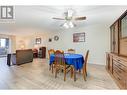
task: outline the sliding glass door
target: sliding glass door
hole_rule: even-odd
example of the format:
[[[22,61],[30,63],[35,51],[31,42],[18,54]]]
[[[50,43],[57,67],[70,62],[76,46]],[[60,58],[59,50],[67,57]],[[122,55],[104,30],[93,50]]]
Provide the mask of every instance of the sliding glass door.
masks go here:
[[[0,55],[4,55],[2,56],[7,55],[9,48],[9,38],[0,38]]]

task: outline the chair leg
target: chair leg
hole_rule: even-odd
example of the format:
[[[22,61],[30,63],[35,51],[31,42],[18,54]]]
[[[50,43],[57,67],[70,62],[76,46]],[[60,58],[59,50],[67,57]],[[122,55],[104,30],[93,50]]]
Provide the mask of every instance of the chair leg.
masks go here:
[[[53,63],[51,66],[52,70],[52,75],[53,73]]]
[[[66,81],[66,68],[64,71],[64,81]]]
[[[81,74],[81,70],[79,70],[80,75]]]
[[[55,78],[57,78],[57,68],[55,68]]]
[[[83,77],[86,82],[86,72],[87,71],[83,70]]]
[[[49,65],[49,72],[51,69],[51,65]]]
[[[73,78],[73,67],[71,67],[71,78]]]
[[[76,69],[74,67],[74,81],[76,81]]]
[[[85,68],[86,77],[87,76],[87,72]]]

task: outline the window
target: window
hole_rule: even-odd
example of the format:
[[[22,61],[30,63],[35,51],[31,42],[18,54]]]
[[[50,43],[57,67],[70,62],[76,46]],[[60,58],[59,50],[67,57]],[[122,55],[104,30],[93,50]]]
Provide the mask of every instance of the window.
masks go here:
[[[1,41],[0,46],[1,47],[5,47],[6,40],[4,39],[0,39],[0,43]]]
[[[1,38],[0,41],[0,47],[7,48],[8,48],[9,44],[9,39],[7,38]]]

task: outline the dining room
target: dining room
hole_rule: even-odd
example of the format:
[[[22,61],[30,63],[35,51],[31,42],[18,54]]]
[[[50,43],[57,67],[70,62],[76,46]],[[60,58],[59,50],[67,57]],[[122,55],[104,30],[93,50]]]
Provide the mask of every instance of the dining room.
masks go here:
[[[0,58],[0,65],[2,68],[0,74],[2,77],[0,81],[0,89],[62,89],[60,90],[67,89],[65,90],[72,89],[116,89],[120,89],[120,88],[106,69],[107,63],[108,58],[106,58],[106,52],[111,52],[111,41],[110,27],[122,14],[126,14],[126,10],[127,6],[123,5],[119,6],[115,5],[115,6],[108,5],[108,6],[103,5],[99,6],[96,5],[88,6],[30,6],[27,5],[23,6],[15,5],[17,6],[1,6],[1,8],[8,8],[13,9],[14,15],[14,19],[10,19],[8,24],[5,20],[5,22],[0,24],[1,28],[0,33],[6,35],[13,35],[13,48],[12,48],[14,52],[9,52],[7,57]],[[113,71],[111,68],[107,68],[112,72]],[[12,60],[14,60],[14,65],[12,61]],[[115,38],[119,36],[117,35]],[[7,64],[9,61],[9,65]],[[120,26],[120,19],[119,24]]]

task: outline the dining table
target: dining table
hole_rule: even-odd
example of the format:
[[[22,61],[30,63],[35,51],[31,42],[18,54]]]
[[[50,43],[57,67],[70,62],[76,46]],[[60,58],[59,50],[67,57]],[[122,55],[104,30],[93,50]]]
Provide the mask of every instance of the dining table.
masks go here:
[[[76,81],[76,71],[80,70],[79,71],[83,68],[84,60],[84,59],[83,55],[79,54],[78,54],[64,53],[64,57],[65,61],[66,64],[71,65],[74,67],[74,81]],[[51,54],[50,57],[49,65],[51,65],[55,60],[55,54]]]

